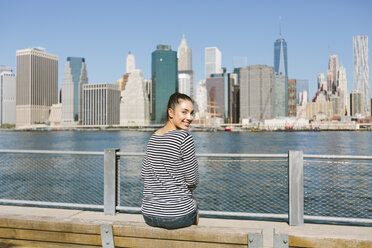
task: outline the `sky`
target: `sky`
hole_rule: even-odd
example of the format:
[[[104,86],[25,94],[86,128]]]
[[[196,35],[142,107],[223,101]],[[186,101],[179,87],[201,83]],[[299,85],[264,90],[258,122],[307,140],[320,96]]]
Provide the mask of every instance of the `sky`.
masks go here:
[[[367,35],[372,44],[372,1],[368,0],[271,0],[233,0],[229,1],[215,0],[190,0],[186,1],[172,0],[138,0],[134,1],[126,0],[116,1],[76,0],[0,0],[1,11],[0,64],[10,66],[16,73],[16,50],[32,47],[45,47],[47,52],[59,56],[59,88],[62,84],[64,69],[67,57],[82,57],[86,59],[89,83],[115,83],[126,71],[126,57],[129,51],[135,56],[137,70],[141,69],[146,80],[151,78],[151,54],[158,44],[168,44],[176,52],[184,33],[188,45],[193,51],[193,68],[196,82],[204,78],[204,47],[218,47],[222,54],[222,66],[233,72],[233,56],[247,57],[247,65],[263,64],[273,66],[275,40],[279,38],[279,20],[281,16],[282,37],[287,41],[289,78],[304,79],[309,80],[310,98],[314,96],[317,86],[317,74],[322,73],[326,74],[330,54],[338,55],[339,63],[346,68],[349,94],[354,88],[353,77],[353,35]]]

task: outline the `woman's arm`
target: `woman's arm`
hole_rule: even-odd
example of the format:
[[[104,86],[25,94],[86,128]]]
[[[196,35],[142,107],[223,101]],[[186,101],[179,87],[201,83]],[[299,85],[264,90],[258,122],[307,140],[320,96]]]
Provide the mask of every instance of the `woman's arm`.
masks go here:
[[[188,134],[183,143],[181,148],[183,152],[182,159],[183,157],[184,169],[184,175],[185,181],[190,191],[193,191],[196,187],[199,181],[198,163],[197,162],[195,152],[195,148],[192,136],[191,134]]]

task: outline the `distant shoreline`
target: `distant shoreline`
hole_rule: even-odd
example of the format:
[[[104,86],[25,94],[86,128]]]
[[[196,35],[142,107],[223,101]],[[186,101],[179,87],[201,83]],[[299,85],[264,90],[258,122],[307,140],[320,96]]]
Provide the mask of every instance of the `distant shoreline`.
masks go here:
[[[156,127],[113,127],[107,126],[109,127],[41,127],[17,128],[0,128],[0,131],[15,132],[27,132],[34,131],[38,132],[43,131],[73,131],[80,132],[111,131],[127,131],[150,132],[154,132],[162,126]],[[244,128],[234,128],[231,130],[225,130],[225,127],[192,127],[188,130],[191,132],[313,132],[336,131],[372,131],[372,128],[347,129],[297,129],[285,130],[281,129],[273,130],[262,129]]]

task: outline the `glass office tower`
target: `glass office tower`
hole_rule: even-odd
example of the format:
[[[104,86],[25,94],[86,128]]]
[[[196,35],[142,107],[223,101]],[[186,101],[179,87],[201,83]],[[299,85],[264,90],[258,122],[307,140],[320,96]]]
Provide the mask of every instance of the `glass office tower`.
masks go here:
[[[286,39],[280,38],[276,40],[274,44],[274,65],[275,73],[279,75],[284,75],[288,76],[287,56],[287,44],[285,40]]]
[[[82,122],[82,89],[83,85],[88,83],[88,79],[87,74],[85,60],[84,58],[76,57],[68,57],[66,63],[63,82],[62,89],[62,122]]]
[[[164,124],[167,120],[167,105],[169,97],[174,93],[178,91],[178,71],[177,52],[171,50],[171,47],[168,45],[158,45],[157,50],[152,53],[152,110],[151,119],[153,124]]]

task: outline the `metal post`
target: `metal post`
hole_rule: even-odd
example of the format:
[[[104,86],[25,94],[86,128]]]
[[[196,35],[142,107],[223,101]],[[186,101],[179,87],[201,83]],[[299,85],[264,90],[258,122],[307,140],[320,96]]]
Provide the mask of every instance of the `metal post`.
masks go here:
[[[120,150],[118,149],[105,149],[104,152],[104,215],[116,215],[116,208],[118,201],[119,197],[118,190],[119,181],[118,164],[118,157],[116,153]]]
[[[288,151],[288,160],[289,166],[288,170],[289,176],[288,174],[289,200],[289,211],[288,215],[289,221],[289,225],[304,225],[304,198],[303,191],[304,193],[303,184],[303,151]]]

